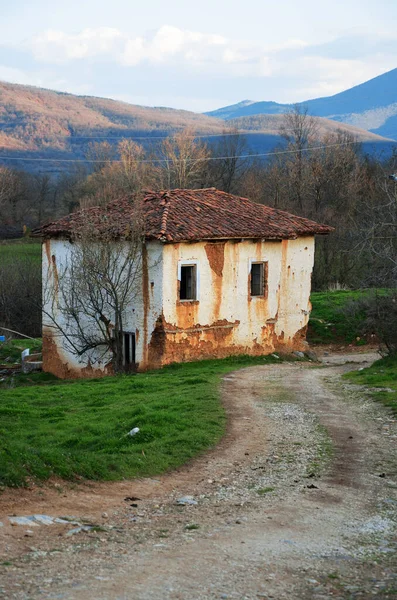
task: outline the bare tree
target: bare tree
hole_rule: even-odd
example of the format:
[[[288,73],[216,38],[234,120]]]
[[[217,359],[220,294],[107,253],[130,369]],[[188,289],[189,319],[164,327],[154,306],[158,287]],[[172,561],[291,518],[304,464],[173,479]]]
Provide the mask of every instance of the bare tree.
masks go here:
[[[114,159],[116,154],[114,146],[105,140],[104,142],[93,142],[89,143],[85,156],[89,162],[90,160],[93,172],[101,171],[104,167],[110,164]]]
[[[13,192],[14,184],[14,179],[12,171],[6,167],[0,166],[0,211],[9,200]]]
[[[39,174],[34,176],[34,180],[36,195],[36,210],[38,223],[42,223],[48,206],[51,190],[51,179],[48,174],[44,173],[45,174]]]
[[[318,138],[318,128],[315,119],[308,115],[307,108],[304,108],[299,105],[295,105],[292,110],[284,115],[282,124],[279,131],[280,135],[287,141],[287,150],[292,151],[288,155],[287,164],[290,176],[289,179],[291,183],[289,194],[294,200],[300,210],[304,210],[305,186],[305,169],[307,165],[307,152],[313,144]]]
[[[160,149],[159,156],[161,162],[157,170],[158,181],[160,187],[169,189],[176,188],[184,188],[201,187],[207,176],[207,167],[210,154],[206,144],[195,139],[193,130],[187,128],[171,137],[167,137],[163,142]]]
[[[79,207],[81,198],[84,194],[85,184],[87,177],[87,169],[79,163],[75,163],[68,173],[62,173],[58,179],[54,195],[57,201],[57,211],[69,213],[74,211]]]
[[[154,178],[154,174],[143,147],[131,140],[123,139],[118,144],[115,158],[102,163],[100,168],[96,168],[85,180],[80,198],[80,207],[85,208],[92,206],[105,206],[115,199],[138,193],[141,189],[149,187]],[[105,142],[105,147],[102,153],[101,144],[96,144],[95,149],[97,155],[107,155],[109,145]]]
[[[51,328],[62,339],[65,349],[73,355],[86,362],[92,362],[110,359],[115,373],[123,372],[123,334],[128,312],[142,289],[143,246],[144,242],[142,212],[140,199],[135,197],[128,212],[128,225],[121,224],[120,213],[109,208],[98,210],[88,209],[81,212],[78,225],[72,231],[72,243],[67,257],[64,263],[58,265],[50,264],[44,286],[44,303],[45,326]]]
[[[0,166],[0,216],[3,221],[14,224],[19,223],[25,219],[32,211],[32,207],[29,203],[28,184],[29,174]]]
[[[213,150],[212,157],[216,159],[212,162],[211,171],[211,178],[214,182],[216,187],[228,193],[236,193],[239,189],[239,184],[248,171],[250,166],[250,159],[243,157],[248,154],[248,145],[246,136],[240,133],[236,127],[224,128],[223,136],[219,140]]]
[[[19,331],[29,336],[40,337],[41,333],[41,272],[40,263],[29,256],[14,255],[7,260],[7,256],[0,261],[0,326]]]
[[[360,210],[355,216],[352,229],[356,232],[353,238],[355,252],[372,267],[363,282],[370,285],[386,285],[392,287],[397,286],[397,183],[388,178],[389,169],[396,166],[397,161],[393,164],[393,159],[383,167],[378,163],[374,165],[375,173],[364,181],[366,192],[361,201]]]

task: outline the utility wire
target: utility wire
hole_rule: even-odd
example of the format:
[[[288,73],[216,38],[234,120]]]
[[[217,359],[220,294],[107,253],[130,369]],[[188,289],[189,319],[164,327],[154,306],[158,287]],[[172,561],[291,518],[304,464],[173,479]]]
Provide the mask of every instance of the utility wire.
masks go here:
[[[341,142],[341,143],[310,147],[301,149],[278,151],[256,154],[250,154],[214,157],[195,159],[144,159],[133,161],[136,163],[170,163],[181,162],[192,163],[234,159],[241,158],[252,158],[270,156],[289,154],[295,154],[303,152],[312,152],[310,151],[357,144],[356,140],[347,142]],[[104,159],[69,159],[47,158],[24,158],[4,156],[0,156],[0,160],[27,161],[25,162],[37,161],[44,162],[89,163],[102,163],[106,164],[113,163],[119,163],[124,162],[120,159],[114,159],[110,160]]]

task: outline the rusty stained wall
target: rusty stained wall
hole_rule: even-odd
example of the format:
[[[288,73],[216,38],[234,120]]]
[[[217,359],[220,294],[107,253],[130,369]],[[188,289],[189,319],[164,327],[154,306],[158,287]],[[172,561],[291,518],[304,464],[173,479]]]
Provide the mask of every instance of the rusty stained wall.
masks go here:
[[[127,312],[124,330],[136,334],[136,361],[143,366],[148,364],[148,357],[150,336],[155,327],[156,321],[162,310],[162,253],[163,245],[158,242],[151,242],[144,248],[142,271],[142,286],[141,291],[134,300],[133,304]],[[43,370],[52,373],[61,378],[98,377],[112,373],[111,355],[102,357],[94,351],[80,358],[73,354],[60,333],[52,327],[51,319],[43,312]],[[52,313],[57,322],[64,328],[65,324],[57,308],[57,302],[62,302],[62,295],[58,293],[58,283],[73,246],[66,240],[53,239],[44,241],[42,251],[43,295],[45,311]]]
[[[221,357],[239,353],[263,354],[272,352],[276,349],[301,349],[308,320],[310,287],[314,255],[314,237],[306,237],[295,240],[276,242],[249,241],[235,242],[231,241],[216,243],[201,242],[190,244],[165,244],[163,256],[163,309],[151,338],[148,358],[151,366],[208,357]],[[178,301],[178,265],[197,263],[198,283],[197,301]],[[267,262],[268,282],[266,297],[251,297],[249,291],[250,262]]]
[[[291,241],[275,242],[247,241],[239,242],[162,244],[158,242],[147,243],[143,258],[142,292],[128,311],[126,330],[136,333],[136,358],[139,370],[156,367],[176,361],[192,360],[205,357],[221,357],[239,353],[264,354],[282,348],[300,348],[308,320],[310,284],[314,250],[314,237],[306,237]],[[95,354],[80,360],[68,351],[60,334],[55,335],[44,314],[43,325],[43,369],[63,378],[96,377],[111,373],[110,356],[98,360]],[[43,244],[43,285],[56,290],[58,279],[71,247],[66,240],[51,240]],[[178,265],[191,262],[197,264],[198,276],[198,296],[196,301],[179,302]],[[268,264],[268,288],[266,297],[250,297],[249,290],[250,263],[265,260]],[[47,310],[51,310],[48,291],[44,295]]]

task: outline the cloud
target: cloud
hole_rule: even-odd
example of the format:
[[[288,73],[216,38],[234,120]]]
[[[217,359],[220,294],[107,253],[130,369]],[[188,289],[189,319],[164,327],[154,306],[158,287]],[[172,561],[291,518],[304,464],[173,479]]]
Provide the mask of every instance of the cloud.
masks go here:
[[[232,39],[216,33],[200,32],[168,25],[163,25],[155,30],[134,36],[115,28],[108,27],[90,28],[74,33],[57,30],[47,30],[27,41],[24,47],[26,61],[19,72],[21,61],[15,63],[9,72],[0,72],[0,76],[7,80],[51,87],[54,80],[62,82],[53,87],[73,92],[78,90],[113,97],[131,93],[126,81],[134,81],[133,89],[135,93],[145,88],[146,104],[158,104],[165,85],[172,105],[183,106],[183,98],[187,98],[185,108],[198,108],[203,98],[203,110],[209,108],[210,96],[214,95],[214,108],[222,96],[224,104],[233,103],[245,96],[255,100],[277,100],[281,102],[293,102],[320,96],[332,95],[395,67],[397,63],[397,35],[345,31],[321,44],[309,44],[306,40],[294,37],[282,40],[276,45],[262,44],[248,40]]]
[[[39,35],[34,37],[25,44],[25,47],[32,52],[37,61],[55,64],[60,63],[65,63],[72,60],[90,58],[104,56],[111,56],[116,57],[119,52],[119,44],[124,40],[125,36],[115,28],[102,27],[95,29],[85,29],[77,34],[68,34],[58,30],[49,30]]]

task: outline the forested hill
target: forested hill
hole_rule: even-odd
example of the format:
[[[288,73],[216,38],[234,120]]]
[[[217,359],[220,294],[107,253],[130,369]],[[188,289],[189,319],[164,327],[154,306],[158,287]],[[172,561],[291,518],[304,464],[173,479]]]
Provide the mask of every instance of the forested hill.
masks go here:
[[[310,115],[330,118],[339,122],[347,123],[392,139],[397,140],[397,68],[333,96],[308,100],[299,104],[306,106]],[[243,102],[206,113],[210,116],[227,120],[261,114],[278,114],[283,113],[290,109],[291,105],[267,101],[259,102],[244,100]]]
[[[52,159],[71,161],[84,158],[89,142],[107,139],[114,145],[123,137],[136,138],[148,148],[154,148],[161,138],[189,127],[195,135],[209,136],[223,133],[225,126],[224,120],[198,113],[161,107],[151,108],[108,99],[67,94],[33,87],[0,82],[0,162],[10,167],[44,171],[59,171],[67,167],[68,163],[56,162]],[[268,152],[279,142],[278,131],[280,122],[271,118],[235,120],[232,124],[249,133],[250,149],[255,152]],[[340,124],[340,128],[354,134],[358,140],[380,145],[388,142],[383,138]],[[334,124],[322,118],[320,129],[324,131],[336,130]],[[218,139],[209,137],[210,142]]]
[[[222,131],[224,123],[220,120],[191,112],[160,107],[152,108],[134,105],[108,99],[73,95],[33,87],[0,82],[0,155],[41,157],[45,156],[77,158],[81,156],[89,141],[98,141],[105,137],[117,138],[139,136],[145,137],[166,135],[171,132],[190,127],[196,132],[203,134]]]

